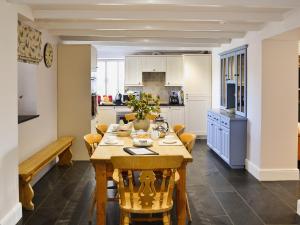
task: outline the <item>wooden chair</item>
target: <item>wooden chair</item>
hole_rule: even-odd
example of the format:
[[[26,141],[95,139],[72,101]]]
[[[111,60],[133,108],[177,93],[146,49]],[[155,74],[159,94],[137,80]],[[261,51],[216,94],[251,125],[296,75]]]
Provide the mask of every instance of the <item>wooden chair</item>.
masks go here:
[[[195,144],[196,139],[196,135],[192,133],[184,133],[180,135],[179,138],[191,155],[194,146]]]
[[[100,142],[102,138],[103,137],[99,134],[88,134],[84,136],[84,138],[85,144],[88,151],[89,156],[91,157],[97,146]],[[93,214],[96,204],[96,195],[95,197],[96,190],[94,190],[92,197],[92,201],[89,212],[89,223],[93,222],[92,221],[92,218]]]
[[[196,135],[191,133],[182,133],[179,138],[191,155],[194,146],[195,144],[196,139]],[[187,209],[186,207],[189,222],[192,222],[192,219],[190,209],[189,202],[187,194],[186,193],[186,197],[187,205],[186,203]]]
[[[88,151],[89,156],[91,157],[96,148],[102,139],[102,136],[99,134],[88,134],[84,136],[85,143]],[[96,198],[95,193],[96,195],[96,189],[95,189],[92,196],[92,203],[90,207],[89,217],[89,221],[91,224],[93,214],[96,204]],[[116,189],[116,186],[108,186],[107,189]],[[114,201],[116,200],[116,196],[113,198],[108,198],[109,201]],[[112,180],[113,180],[112,176],[107,179]]]
[[[125,114],[125,119],[129,122],[131,122],[135,120],[136,118],[136,113],[128,113],[130,114]]]
[[[86,147],[88,151],[89,156],[91,157],[96,148],[100,142],[102,138],[102,135],[98,134],[88,134],[84,136],[84,139]]]
[[[186,127],[182,124],[175,124],[173,127],[173,129],[175,133],[178,137],[184,132],[185,128]]]
[[[103,137],[106,132],[108,128],[108,125],[104,124],[98,124],[97,126],[96,124],[96,129],[97,133],[101,135]]]
[[[151,114],[147,114],[146,117],[148,119],[154,121],[158,116],[158,114],[154,114],[150,113]]]
[[[128,225],[133,221],[145,221],[149,222],[161,220],[164,225],[170,225],[171,223],[170,213],[173,206],[173,200],[172,200],[175,181],[175,175],[176,171],[181,165],[183,160],[183,156],[119,156],[117,157],[112,157],[111,159],[113,166],[119,172],[117,172],[119,180],[118,187],[120,198],[119,202],[121,211],[120,216],[120,225]],[[139,184],[134,185],[133,180],[133,171],[140,171]],[[163,176],[161,182],[156,182],[155,170],[163,170]],[[131,213],[149,215],[147,218],[132,218]],[[161,213],[163,214],[162,218],[152,217],[150,215],[156,213]],[[128,173],[128,178],[126,182],[124,182],[123,175],[124,172]]]

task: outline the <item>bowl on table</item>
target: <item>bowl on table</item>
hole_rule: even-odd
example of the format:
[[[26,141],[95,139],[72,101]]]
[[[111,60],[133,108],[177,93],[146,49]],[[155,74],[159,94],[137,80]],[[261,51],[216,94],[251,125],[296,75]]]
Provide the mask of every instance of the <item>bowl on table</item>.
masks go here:
[[[134,138],[133,141],[133,145],[137,147],[149,147],[153,145],[153,140],[152,140],[148,138]]]

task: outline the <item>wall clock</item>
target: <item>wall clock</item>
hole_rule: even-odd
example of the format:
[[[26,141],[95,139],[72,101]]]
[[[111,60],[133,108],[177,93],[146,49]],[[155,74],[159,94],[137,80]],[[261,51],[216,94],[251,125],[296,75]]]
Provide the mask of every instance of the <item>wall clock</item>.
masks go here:
[[[50,43],[46,43],[44,49],[44,61],[47,68],[50,68],[52,66],[53,60],[53,48],[51,44]]]

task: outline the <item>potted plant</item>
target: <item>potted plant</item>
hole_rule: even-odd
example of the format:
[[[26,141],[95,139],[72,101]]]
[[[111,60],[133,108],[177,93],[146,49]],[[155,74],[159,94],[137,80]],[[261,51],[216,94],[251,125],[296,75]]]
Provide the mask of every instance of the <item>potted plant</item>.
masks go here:
[[[135,130],[139,130],[141,129],[147,131],[150,126],[150,122],[148,118],[147,120],[147,115],[153,113],[158,113],[160,112],[159,101],[159,96],[158,96],[154,98],[152,94],[146,93],[141,93],[140,98],[135,98],[137,97],[133,95],[129,95],[129,101],[127,102],[127,106],[131,108],[134,114],[135,112],[136,114],[136,120],[133,121],[133,125]]]

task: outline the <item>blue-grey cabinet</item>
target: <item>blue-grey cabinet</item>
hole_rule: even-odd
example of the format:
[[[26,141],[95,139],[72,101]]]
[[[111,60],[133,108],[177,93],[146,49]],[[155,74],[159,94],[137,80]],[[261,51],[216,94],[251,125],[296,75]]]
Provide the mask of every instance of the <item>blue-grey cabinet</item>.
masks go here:
[[[246,116],[247,114],[247,45],[245,45],[222,53],[220,54],[221,68],[220,66],[221,82],[221,107],[224,109],[233,109],[237,115]]]
[[[227,113],[226,111],[220,110],[210,110],[207,115],[207,144],[209,147],[211,149],[227,163],[233,168],[243,168],[245,164],[246,153],[247,139],[247,118]]]

